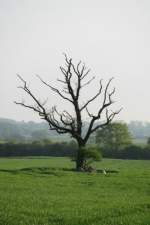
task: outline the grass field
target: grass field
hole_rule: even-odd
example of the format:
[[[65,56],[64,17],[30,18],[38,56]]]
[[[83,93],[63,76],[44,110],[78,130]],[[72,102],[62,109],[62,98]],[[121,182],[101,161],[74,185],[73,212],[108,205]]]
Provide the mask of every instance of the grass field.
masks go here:
[[[106,160],[96,163],[97,168],[102,169],[108,169],[118,171],[118,173],[110,173],[105,175],[101,173],[82,173],[71,171],[74,166],[73,162],[66,158],[44,158],[18,158],[14,159],[0,158],[0,225],[150,225],[150,161],[118,160]]]

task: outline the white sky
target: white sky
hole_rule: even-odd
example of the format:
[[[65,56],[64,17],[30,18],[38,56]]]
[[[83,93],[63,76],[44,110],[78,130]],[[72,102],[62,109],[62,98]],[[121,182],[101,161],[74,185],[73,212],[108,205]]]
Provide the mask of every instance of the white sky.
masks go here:
[[[76,61],[81,59],[92,69],[91,76],[97,75],[97,79],[102,78],[106,80],[111,77],[115,77],[113,84],[116,88],[116,94],[115,99],[118,102],[114,108],[123,107],[124,109],[117,118],[125,121],[138,120],[150,121],[150,47],[150,0],[61,0],[0,0],[0,109],[0,117],[9,118],[19,120],[38,120],[38,116],[31,112],[14,104],[13,101],[22,99],[23,95],[21,91],[17,89],[19,82],[16,77],[16,73],[20,73],[24,78],[29,81],[31,88],[43,99],[49,96],[50,104],[62,104],[57,100],[46,90],[42,88],[34,75],[39,74],[46,80],[54,83],[55,79],[60,76],[59,67],[64,61],[62,52],[66,52],[70,56]],[[88,94],[92,94],[94,88],[88,89]]]

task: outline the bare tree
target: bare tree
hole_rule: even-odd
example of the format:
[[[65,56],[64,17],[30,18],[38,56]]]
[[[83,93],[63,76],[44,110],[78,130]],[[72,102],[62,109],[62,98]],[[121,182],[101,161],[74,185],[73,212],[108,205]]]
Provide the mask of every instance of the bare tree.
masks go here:
[[[88,78],[90,70],[85,67],[85,65],[80,62],[75,65],[70,57],[69,59],[65,53],[65,66],[61,66],[60,69],[64,78],[56,80],[63,85],[63,89],[61,90],[52,86],[48,83],[38,76],[41,82],[49,88],[63,99],[67,101],[73,106],[74,110],[74,116],[69,111],[65,110],[61,113],[57,110],[56,106],[51,107],[48,111],[45,106],[45,102],[43,103],[35,96],[28,86],[26,81],[19,75],[17,76],[21,81],[23,85],[19,87],[25,91],[32,99],[34,101],[34,105],[30,105],[23,102],[14,102],[17,104],[35,111],[43,119],[49,124],[50,130],[53,130],[60,134],[64,134],[67,133],[77,141],[78,147],[76,161],[76,169],[79,170],[84,169],[85,162],[85,158],[83,154],[81,154],[83,148],[86,144],[91,134],[97,130],[108,125],[120,111],[120,110],[114,112],[107,109],[114,103],[112,97],[115,92],[115,88],[110,91],[110,85],[113,78],[112,77],[104,87],[100,79],[98,92],[83,104],[81,104],[80,94],[82,89],[90,84],[96,77]],[[96,114],[95,115],[89,112],[89,106],[92,102],[98,98],[101,98],[102,102]],[[83,136],[83,112],[86,112],[89,119],[88,129]],[[105,120],[101,121],[101,117],[105,112]]]

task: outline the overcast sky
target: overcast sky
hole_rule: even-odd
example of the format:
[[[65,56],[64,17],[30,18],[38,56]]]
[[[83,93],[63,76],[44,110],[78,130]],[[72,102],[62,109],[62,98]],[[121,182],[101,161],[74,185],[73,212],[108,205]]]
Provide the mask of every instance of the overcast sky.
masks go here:
[[[9,118],[19,120],[37,120],[38,116],[31,112],[14,104],[13,100],[27,99],[17,87],[20,83],[16,76],[16,72],[20,74],[28,81],[30,86],[37,95],[42,99],[49,97],[50,105],[58,103],[60,107],[65,106],[48,91],[41,87],[40,83],[34,75],[39,74],[46,80],[56,84],[55,80],[60,77],[59,66],[64,64],[63,52],[65,52],[77,62],[81,58],[91,69],[91,76],[96,75],[98,79],[102,78],[107,81],[109,78],[114,77],[113,84],[116,88],[115,100],[118,102],[114,108],[123,107],[123,110],[117,118],[125,121],[136,120],[150,121],[150,0],[54,0],[0,0],[0,110],[0,117]],[[88,94],[92,94],[94,89],[93,86],[88,90]]]

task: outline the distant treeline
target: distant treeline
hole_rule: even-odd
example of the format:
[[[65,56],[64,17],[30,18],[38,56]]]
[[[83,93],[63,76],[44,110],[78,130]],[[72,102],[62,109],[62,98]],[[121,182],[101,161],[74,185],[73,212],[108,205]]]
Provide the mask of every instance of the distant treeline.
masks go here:
[[[29,144],[19,143],[15,144],[11,143],[8,143],[0,144],[0,157],[14,157],[35,156],[47,156],[64,157],[62,156],[74,157],[76,154],[76,145],[71,142],[69,143],[61,143],[41,144],[35,144],[27,143]],[[103,149],[102,152],[102,156],[108,158],[130,159],[141,159],[150,160],[150,145],[148,145],[144,147],[133,145],[132,145],[120,150],[111,150]]]
[[[67,137],[63,135],[59,135],[55,132],[49,130],[48,124],[44,122],[38,123],[32,121],[28,122],[20,121],[22,122],[16,122],[18,121],[8,119],[0,118],[0,140],[3,141],[29,141],[46,139],[50,139],[52,140],[57,137],[62,140],[67,140]],[[144,122],[138,121],[132,121],[128,124],[127,125],[129,130],[133,138],[142,139],[147,139],[150,135],[150,123],[148,122],[142,123]],[[83,135],[86,130],[88,125],[86,121],[83,132]]]
[[[39,141],[45,139],[49,139],[53,140],[55,139],[64,140],[66,141],[68,137],[68,135],[59,135],[55,132],[57,131],[50,131],[49,128],[48,124],[45,122],[41,122],[39,123],[31,121],[27,122],[21,121],[20,122],[13,120],[8,119],[0,118],[0,141],[8,142],[9,141],[15,141],[19,142],[21,141],[23,142],[28,141],[26,142],[37,140]]]
[[[55,132],[49,132],[48,126],[47,124],[43,122],[39,123],[31,122],[33,121],[27,122],[23,122],[25,121],[18,122],[13,120],[0,118],[0,140],[3,141],[25,141],[36,140],[40,140],[45,138],[49,138],[54,135],[55,135]]]

